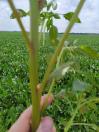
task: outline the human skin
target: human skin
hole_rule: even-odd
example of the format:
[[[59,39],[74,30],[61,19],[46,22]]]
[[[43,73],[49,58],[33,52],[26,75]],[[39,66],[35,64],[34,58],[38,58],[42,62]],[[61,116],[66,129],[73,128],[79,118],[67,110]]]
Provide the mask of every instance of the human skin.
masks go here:
[[[32,112],[32,106],[31,106],[25,110],[20,116],[18,120],[14,123],[8,132],[32,132],[31,129]],[[56,132],[56,130],[54,126],[53,120],[52,118],[47,116],[48,117],[43,117],[41,120],[40,124],[37,130],[37,132]],[[48,95],[43,95],[45,96],[42,96],[40,105],[41,107],[41,109],[44,104],[46,100],[47,96]],[[49,96],[47,104],[49,105],[51,104],[53,100],[53,96],[51,96],[53,95]],[[40,85],[38,85],[37,87],[38,91],[40,89]]]

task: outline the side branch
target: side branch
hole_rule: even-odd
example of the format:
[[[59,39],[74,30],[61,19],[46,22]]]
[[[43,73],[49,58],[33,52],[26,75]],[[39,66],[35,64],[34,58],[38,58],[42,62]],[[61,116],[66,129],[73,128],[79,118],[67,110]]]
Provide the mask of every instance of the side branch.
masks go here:
[[[64,45],[65,40],[67,39],[69,34],[75,23],[75,20],[79,14],[84,4],[85,0],[80,0],[79,4],[78,5],[72,18],[70,21],[69,25],[68,25],[64,34],[61,40],[60,41],[59,45],[54,54],[52,58],[50,63],[49,64],[45,74],[44,78],[42,82],[42,92],[43,90],[44,89],[49,76],[51,71],[52,71],[55,64],[57,60],[57,58],[59,55]]]
[[[26,45],[28,49],[30,49],[29,46],[30,41],[24,26],[17,11],[14,4],[12,0],[8,0],[8,2],[10,6],[10,7],[12,10],[15,16],[20,27],[23,35],[26,42]]]

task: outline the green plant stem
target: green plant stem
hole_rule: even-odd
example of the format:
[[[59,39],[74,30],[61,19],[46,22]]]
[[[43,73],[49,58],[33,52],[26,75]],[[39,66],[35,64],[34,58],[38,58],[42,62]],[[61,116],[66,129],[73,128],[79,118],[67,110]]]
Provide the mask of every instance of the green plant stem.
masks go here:
[[[63,47],[58,57],[56,67],[57,69],[59,67],[62,55],[64,51],[64,47]]]
[[[99,102],[99,98],[91,98],[86,100],[82,103],[79,102],[79,105],[78,103],[77,107],[73,113],[73,114],[70,120],[66,123],[66,128],[65,126],[64,132],[68,132],[72,125],[73,125],[73,121],[76,115],[77,114],[79,109],[83,106],[93,102],[98,103]]]
[[[43,21],[40,26],[41,26],[40,32],[39,35],[39,40],[40,42],[43,38],[43,31],[44,21]]]
[[[50,73],[52,71],[55,64],[57,60],[57,58],[61,51],[63,46],[64,46],[64,43],[67,38],[68,38],[69,32],[70,32],[72,28],[75,23],[75,17],[76,19],[81,10],[84,4],[85,0],[80,0],[79,4],[78,5],[72,18],[70,21],[69,25],[68,25],[66,30],[61,40],[60,41],[59,45],[54,54],[52,58],[50,63],[49,64],[45,74],[44,78],[42,82],[42,92],[43,90],[44,89]]]
[[[51,95],[52,89],[55,83],[55,79],[53,79],[50,86],[47,97],[45,104],[42,108],[41,112],[42,110],[42,112],[46,109],[49,96]],[[60,60],[64,50],[64,47],[61,51],[61,52],[57,60],[56,68],[58,68],[60,63]]]
[[[43,47],[45,44],[45,39],[46,35],[45,37],[46,33],[46,25],[47,21],[45,19],[43,27]]]
[[[53,79],[49,89],[45,103],[42,108],[41,111],[41,112],[45,112],[44,111],[46,108],[48,103],[48,99],[51,94],[53,86],[54,86],[55,82],[55,80]]]
[[[84,100],[85,101],[80,104],[80,108],[83,106],[88,104],[92,102],[99,103],[99,98],[97,97],[95,98],[91,98]]]
[[[12,0],[8,0],[8,4],[9,2],[10,7],[12,10],[15,16],[20,27],[23,35],[26,42],[26,46],[30,51],[30,45],[29,47],[30,42],[29,38],[25,29],[24,25],[23,25],[19,15],[16,9]]]
[[[79,103],[76,109],[75,109],[71,118],[66,124],[66,127],[64,128],[64,132],[68,132],[68,131],[71,127],[73,123],[73,121],[79,109],[80,104]]]
[[[90,128],[97,130],[95,129],[99,130],[99,128],[96,124],[92,124],[91,122],[91,124],[87,123],[73,123],[73,125],[78,125],[82,126],[80,125],[85,126],[92,127]]]
[[[39,20],[39,16],[38,1],[36,0],[30,0],[30,44],[31,50],[29,54],[30,56],[30,62],[29,60],[30,64],[30,85],[32,93],[32,132],[35,132],[37,129],[39,125],[40,121],[40,98],[41,96],[37,89],[38,79],[38,59],[37,55],[39,43],[39,35],[38,30]]]
[[[12,0],[8,0],[8,2],[12,10],[13,11],[19,25],[22,31],[22,33],[25,39],[29,53],[29,58],[30,74],[30,85],[32,93],[32,107],[33,105],[32,110],[33,108],[32,117],[33,115],[32,122],[32,130],[33,132],[36,131],[37,128],[39,124],[40,120],[40,100],[41,94],[39,93],[38,92],[36,88],[38,83],[38,74],[37,57],[37,52],[38,46],[37,46],[39,42],[38,41],[38,23],[39,17],[38,2],[35,0],[30,0],[30,23],[31,21],[30,28],[31,26],[30,31],[30,39],[29,39],[24,27],[20,18],[19,14],[18,14],[16,9]]]

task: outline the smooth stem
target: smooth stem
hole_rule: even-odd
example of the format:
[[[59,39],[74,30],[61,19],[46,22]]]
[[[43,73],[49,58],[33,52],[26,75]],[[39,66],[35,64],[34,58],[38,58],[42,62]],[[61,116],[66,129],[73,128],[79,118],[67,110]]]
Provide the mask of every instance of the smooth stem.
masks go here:
[[[86,105],[93,102],[98,103],[99,102],[99,98],[91,98],[87,100],[86,100],[82,103],[79,102],[79,105],[78,103],[77,107],[73,113],[73,114],[70,120],[66,123],[66,128],[65,126],[64,132],[68,132],[72,125],[73,125],[73,121],[76,115],[77,114],[79,109],[85,105]]]
[[[52,89],[55,83],[55,79],[53,79],[50,86],[47,97],[45,104],[42,109],[42,112],[46,109],[49,96],[51,95]],[[64,50],[64,48],[62,49],[57,61],[56,68],[58,68],[60,63],[60,60]]]
[[[47,21],[45,20],[43,27],[43,47],[45,45],[45,41],[46,29],[46,25]]]
[[[17,11],[12,0],[8,0],[8,2],[10,6],[10,7],[12,10],[16,18],[22,32],[24,38],[26,42],[26,46],[28,49],[29,50],[30,50],[29,43],[30,45],[30,41],[27,33],[23,24]]]
[[[31,24],[30,25],[31,29],[30,27],[30,40],[28,37],[27,32],[26,32],[19,15],[16,9],[12,0],[8,0],[8,2],[14,14],[21,29],[27,45],[26,45],[28,49],[29,53],[30,75],[30,85],[32,93],[32,105],[33,110],[32,115],[33,115],[32,122],[32,130],[33,132],[36,131],[37,128],[39,124],[40,120],[40,94],[38,94],[38,92],[36,88],[38,83],[38,72],[37,59],[38,39],[38,21],[39,17],[38,4],[36,0],[34,1],[35,0],[30,0],[30,8],[31,6],[30,13],[31,11],[30,20]]]
[[[86,126],[90,127],[95,130],[97,130],[95,129],[99,130],[99,127],[95,124],[89,123],[91,124],[87,123],[73,123],[74,127],[75,125],[79,126],[78,125],[82,126]]]
[[[42,111],[43,113],[45,109],[46,109],[49,96],[51,95],[52,90],[55,83],[55,79],[52,80],[52,81],[48,92],[46,101],[43,107],[42,106]],[[58,68],[60,63],[60,60],[64,50],[64,48],[62,49],[57,61],[56,68]]]
[[[47,81],[51,71],[52,71],[57,60],[57,58],[61,51],[64,45],[65,40],[67,39],[69,34],[75,23],[75,20],[80,12],[84,4],[85,0],[80,0],[79,4],[78,5],[72,18],[70,21],[69,25],[68,25],[66,30],[61,40],[60,41],[59,45],[54,54],[52,58],[50,63],[49,64],[45,74],[44,78],[42,82],[42,92],[44,88],[45,88],[46,84]]]
[[[64,132],[68,132],[71,127],[73,123],[73,121],[79,109],[79,103],[76,109],[75,109],[71,118],[66,124],[66,127],[64,128]]]
[[[99,103],[99,98],[97,97],[95,98],[91,98],[87,99],[82,103],[80,104],[80,108],[83,106],[88,104],[92,102]]]
[[[42,108],[41,111],[42,112],[44,112],[45,108],[46,109],[48,102],[48,100],[51,94],[53,87],[55,83],[55,80],[53,79],[50,86],[47,96],[45,103]]]
[[[31,50],[29,54],[30,56],[30,62],[29,60],[30,64],[30,85],[32,93],[32,132],[35,132],[37,129],[39,125],[40,121],[40,94],[37,89],[38,79],[38,60],[37,55],[39,43],[39,35],[38,30],[39,20],[39,16],[38,1],[36,0],[30,0],[30,44]]]
[[[40,26],[41,27],[39,35],[39,41],[40,41],[44,38],[42,37],[43,35],[43,31],[44,21],[43,21]]]
[[[51,95],[52,89],[55,83],[55,79],[53,79],[50,86],[47,97],[45,104],[42,108],[42,112],[46,109],[49,96]],[[56,68],[58,68],[60,63],[60,60],[64,50],[64,48],[62,49],[57,61]]]
[[[61,58],[64,52],[64,48],[62,48],[62,49],[59,56],[57,60],[56,68],[58,68],[60,64]]]

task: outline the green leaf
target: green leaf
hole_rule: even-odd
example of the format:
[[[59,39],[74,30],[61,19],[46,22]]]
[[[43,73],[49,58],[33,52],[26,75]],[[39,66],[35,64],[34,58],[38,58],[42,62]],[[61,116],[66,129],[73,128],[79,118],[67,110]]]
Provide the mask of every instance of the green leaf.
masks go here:
[[[52,9],[55,10],[57,9],[57,4],[56,0],[53,0],[52,5]]]
[[[72,70],[74,63],[75,62],[69,62],[67,63],[62,65],[54,70],[51,74],[49,78],[48,82],[52,81],[54,79],[57,81],[63,78],[66,74],[67,73]]]
[[[81,44],[80,49],[90,57],[97,59],[99,59],[99,53],[98,53],[93,49],[92,48],[87,46],[82,45]]]
[[[24,10],[20,9],[17,9],[17,13],[18,13],[20,17],[24,17],[28,15],[27,14]],[[16,18],[13,12],[12,13],[10,17],[11,19],[15,19]]]
[[[53,13],[51,12],[41,12],[40,15],[41,18],[46,19],[51,19],[53,15]]]
[[[52,25],[49,31],[50,40],[53,41],[55,41],[58,35],[58,31],[56,26]]]
[[[64,18],[70,21],[74,14],[74,12],[71,12],[64,14]],[[79,19],[78,16],[75,20],[75,23],[81,23],[80,17]]]
[[[57,44],[58,46],[59,40],[57,39],[53,40],[51,40],[51,43],[54,48],[56,48]]]
[[[87,90],[88,90],[88,89],[90,86],[88,83],[81,81],[77,79],[77,81],[76,79],[73,83],[73,91],[78,91],[83,92]]]
[[[42,12],[41,11],[40,16],[44,21],[45,17],[46,19],[48,15],[48,12]]]
[[[46,26],[47,26],[47,30],[48,32],[53,24],[53,19],[48,19]]]
[[[60,16],[56,13],[52,15],[54,16],[53,17],[56,19],[60,19]]]
[[[49,11],[52,5],[52,2],[49,2],[47,5],[47,11]]]
[[[49,33],[50,41],[52,45],[53,47],[54,45],[54,47],[58,45],[59,41],[57,38],[58,36],[58,31],[56,26],[52,25],[50,29],[49,28]]]
[[[58,9],[57,8],[57,4],[56,0],[54,0],[50,1],[47,5],[47,11],[49,11],[52,6],[53,11],[54,10]]]

